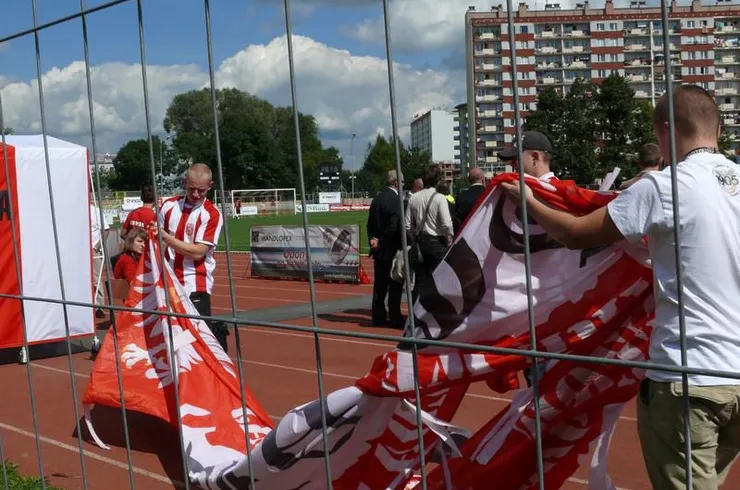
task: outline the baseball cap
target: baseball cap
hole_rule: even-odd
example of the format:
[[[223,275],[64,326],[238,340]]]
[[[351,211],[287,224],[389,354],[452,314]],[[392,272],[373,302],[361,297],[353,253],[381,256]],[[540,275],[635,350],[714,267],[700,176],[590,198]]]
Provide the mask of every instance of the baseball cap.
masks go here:
[[[524,131],[522,134],[522,151],[541,151],[552,152],[552,145],[548,138],[543,133],[535,131]],[[509,160],[516,157],[517,153],[516,140],[513,145],[503,149],[497,153],[498,157],[503,160]]]

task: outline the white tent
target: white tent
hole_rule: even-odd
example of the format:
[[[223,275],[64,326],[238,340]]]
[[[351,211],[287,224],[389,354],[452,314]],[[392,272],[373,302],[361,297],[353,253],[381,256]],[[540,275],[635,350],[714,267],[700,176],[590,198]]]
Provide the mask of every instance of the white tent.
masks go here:
[[[18,294],[20,290],[17,278],[17,264],[20,268],[23,294],[28,297],[62,300],[49,194],[44,142],[42,135],[7,136],[7,163],[0,144],[0,277],[0,294]],[[66,301],[91,303],[93,298],[91,225],[88,159],[87,148],[47,136],[50,172],[61,266]],[[23,305],[29,343],[33,344],[62,340],[66,337],[64,309],[63,304],[24,299]],[[20,301],[0,297],[0,348],[21,346],[23,337]],[[92,335],[94,331],[94,308],[79,306],[67,306],[67,319],[70,335],[74,337]],[[20,260],[18,265],[15,260],[9,206],[11,198],[16,219],[16,234]],[[6,177],[9,170],[10,182]]]

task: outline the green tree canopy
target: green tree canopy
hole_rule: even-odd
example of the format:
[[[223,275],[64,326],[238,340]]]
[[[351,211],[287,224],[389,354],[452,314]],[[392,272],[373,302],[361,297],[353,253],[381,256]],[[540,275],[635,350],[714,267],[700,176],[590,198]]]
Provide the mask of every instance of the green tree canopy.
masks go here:
[[[542,131],[551,139],[554,147],[553,169],[562,178],[571,179],[582,185],[592,183],[595,179],[600,178],[616,166],[621,168],[623,176],[630,177],[639,171],[634,159],[641,145],[654,141],[651,123],[651,109],[649,103],[635,98],[634,92],[624,78],[617,75],[611,75],[599,85],[577,79],[565,97],[561,97],[554,89],[549,88],[539,93],[537,109],[527,118],[526,129]]]
[[[378,192],[385,184],[386,173],[390,170],[396,169],[395,148],[393,138],[387,139],[378,133],[374,143],[369,143],[366,152],[365,160],[362,168],[357,174],[357,179],[354,189],[367,191],[372,195]],[[415,148],[408,148],[399,140],[401,167],[406,188],[410,188],[414,179],[422,176],[425,168],[431,161],[429,153]]]
[[[108,184],[112,189],[121,190],[138,190],[146,183],[152,183],[151,172],[151,159],[148,139],[137,139],[125,143],[117,153],[113,163],[114,167],[113,174],[108,177]],[[152,140],[154,152],[154,165],[155,173],[160,174],[160,147],[163,155],[167,152],[164,151],[164,142],[155,135]]]
[[[5,127],[3,130],[3,134],[8,135],[14,135],[15,133],[15,132],[13,128],[9,126],[10,127]]]
[[[298,187],[298,174],[296,135],[292,107],[276,107],[266,101],[236,89],[225,89],[216,91],[216,101],[225,189],[254,188]],[[190,91],[176,96],[168,108],[164,122],[165,131],[173,136],[172,142],[176,154],[181,161],[200,162],[208,164],[214,171],[216,180],[217,157],[214,120],[210,89]],[[299,122],[306,188],[310,190],[317,184],[316,166],[322,163],[341,162],[338,150],[334,148],[323,148],[319,135],[318,126],[313,116],[299,113]]]

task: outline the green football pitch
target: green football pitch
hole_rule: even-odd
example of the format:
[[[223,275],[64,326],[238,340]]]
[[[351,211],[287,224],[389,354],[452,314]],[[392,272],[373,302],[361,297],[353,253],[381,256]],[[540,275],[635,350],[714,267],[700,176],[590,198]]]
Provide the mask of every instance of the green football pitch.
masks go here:
[[[250,231],[253,226],[283,225],[288,226],[302,226],[303,222],[301,213],[293,215],[240,217],[240,219],[229,218],[228,227],[231,251],[250,251]],[[361,254],[369,253],[369,247],[365,236],[368,213],[367,211],[348,211],[343,212],[308,213],[308,225],[333,225],[338,226],[359,225],[361,241]],[[218,250],[225,250],[225,241],[223,235],[219,241]]]

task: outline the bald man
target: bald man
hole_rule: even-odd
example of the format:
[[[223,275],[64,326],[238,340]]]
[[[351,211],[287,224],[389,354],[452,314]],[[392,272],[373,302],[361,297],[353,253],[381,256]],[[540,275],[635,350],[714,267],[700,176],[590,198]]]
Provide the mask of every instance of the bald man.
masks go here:
[[[480,168],[474,167],[469,170],[468,175],[468,181],[471,186],[460,192],[455,201],[455,211],[453,219],[456,234],[473,209],[478,199],[485,188],[484,182],[485,180],[483,172]]]
[[[213,184],[211,170],[206,164],[196,163],[187,170],[184,183],[185,195],[171,198],[164,202],[160,210],[160,220],[162,240],[168,249],[166,256],[175,273],[176,278],[185,289],[198,312],[204,316],[211,316],[211,294],[216,263],[213,256],[223,223],[222,215],[206,196]],[[228,329],[224,323],[205,321],[226,352]]]

